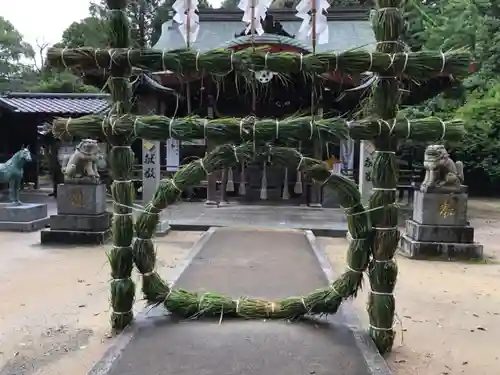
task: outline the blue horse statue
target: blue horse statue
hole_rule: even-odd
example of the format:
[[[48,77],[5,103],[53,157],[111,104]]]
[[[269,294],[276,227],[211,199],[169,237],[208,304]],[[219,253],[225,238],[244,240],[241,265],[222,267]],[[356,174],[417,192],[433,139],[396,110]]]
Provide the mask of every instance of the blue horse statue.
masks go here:
[[[24,166],[27,162],[31,162],[32,158],[30,150],[26,147],[23,147],[20,151],[16,152],[6,163],[0,163],[0,183],[9,183],[9,198],[10,202],[16,205],[20,205],[22,204],[19,197],[24,170]]]

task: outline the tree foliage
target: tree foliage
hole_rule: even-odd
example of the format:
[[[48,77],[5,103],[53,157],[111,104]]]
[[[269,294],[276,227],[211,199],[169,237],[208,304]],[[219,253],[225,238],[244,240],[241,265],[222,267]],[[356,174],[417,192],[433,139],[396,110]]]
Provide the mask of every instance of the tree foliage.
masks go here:
[[[77,22],[74,22],[63,32],[61,41],[59,44],[68,48],[76,48],[86,46],[103,47],[103,48],[107,46],[107,30],[103,19],[91,16]]]
[[[24,61],[34,59],[34,50],[31,45],[25,42],[21,34],[16,30],[11,22],[0,16],[0,92],[5,91],[12,91],[22,87],[23,75],[29,68]]]
[[[476,71],[459,85],[448,91],[441,93],[426,102],[406,110],[411,116],[436,115],[445,119],[458,116],[467,121],[467,133],[466,141],[454,148],[454,156],[464,162],[466,177],[471,189],[483,193],[492,193],[495,189],[497,194],[500,187],[500,125],[500,78],[500,0],[456,0],[423,2],[411,1],[407,6],[407,20],[409,28],[406,42],[413,48],[440,49],[445,50],[457,48],[465,48],[471,52],[475,60]],[[420,21],[416,20],[418,13],[423,14]],[[483,190],[488,187],[489,191]]]
[[[31,92],[56,93],[97,93],[101,91],[97,87],[85,84],[82,78],[75,75],[67,71],[60,72],[58,71],[51,70],[41,73],[36,83],[25,88]]]

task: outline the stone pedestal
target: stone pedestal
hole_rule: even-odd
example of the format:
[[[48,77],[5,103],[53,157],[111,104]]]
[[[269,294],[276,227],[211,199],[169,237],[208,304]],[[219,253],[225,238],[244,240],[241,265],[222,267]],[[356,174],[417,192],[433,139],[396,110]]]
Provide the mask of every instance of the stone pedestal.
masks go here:
[[[112,214],[106,211],[106,189],[104,184],[93,185],[75,184],[62,184],[58,186],[57,206],[58,214],[50,216],[50,229],[43,230],[41,233],[41,244],[68,244],[77,245],[102,244],[107,241],[111,234],[111,226]]]
[[[339,198],[337,192],[333,189],[328,187],[324,187],[322,191],[322,207],[325,208],[341,208]]]
[[[0,230],[5,231],[9,231],[30,232],[39,230],[45,227],[49,221],[46,204],[36,204],[28,203],[20,205],[14,205],[10,203],[0,203]]]
[[[474,242],[474,228],[470,227],[467,218],[467,193],[423,193],[416,190],[413,211],[413,220],[406,220],[406,231],[401,238],[399,252],[404,256],[415,259],[433,259],[437,258],[454,259],[480,259],[483,255],[483,245]]]

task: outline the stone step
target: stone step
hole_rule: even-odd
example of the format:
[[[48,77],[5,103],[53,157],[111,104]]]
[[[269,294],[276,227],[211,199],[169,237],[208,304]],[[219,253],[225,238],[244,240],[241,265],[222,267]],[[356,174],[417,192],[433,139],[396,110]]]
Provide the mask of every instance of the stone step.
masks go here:
[[[476,243],[454,243],[432,242],[427,242],[417,241],[411,238],[407,235],[402,235],[400,242],[399,253],[407,258],[416,259],[433,259],[460,260],[483,259],[483,245]]]
[[[420,224],[413,220],[406,220],[406,233],[408,237],[414,240],[424,242],[462,243],[474,243],[474,228],[470,226],[457,226],[435,225],[428,225]]]
[[[50,228],[53,230],[84,231],[93,232],[100,232],[105,231],[110,228],[112,219],[112,214],[108,212],[105,212],[97,215],[73,214],[62,214],[52,215],[50,218]]]
[[[51,245],[59,244],[74,245],[100,245],[106,243],[111,236],[111,230],[100,232],[71,231],[65,230],[56,230],[46,229],[41,231],[41,243],[44,245],[52,244]]]

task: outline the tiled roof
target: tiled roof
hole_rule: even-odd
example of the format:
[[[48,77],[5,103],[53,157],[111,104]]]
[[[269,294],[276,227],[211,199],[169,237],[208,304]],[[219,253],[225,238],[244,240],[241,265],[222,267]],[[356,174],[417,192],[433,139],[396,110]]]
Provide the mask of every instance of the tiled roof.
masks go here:
[[[104,112],[110,108],[110,96],[107,94],[63,94],[41,93],[6,93],[0,95],[0,106],[15,113],[37,113],[60,114],[95,114]]]
[[[343,10],[333,9],[328,13],[329,43],[317,45],[317,52],[334,51],[341,51],[359,47],[370,49],[375,49],[375,38],[369,20],[369,9]],[[200,12],[200,29],[198,37],[191,47],[202,52],[212,49],[228,47],[250,42],[250,36],[235,38],[235,34],[241,33],[245,29],[245,24],[241,22],[242,12],[211,11]],[[172,49],[185,48],[185,43],[178,29],[178,24],[171,20],[163,23],[161,37],[155,45],[154,49]],[[273,15],[275,20],[281,23],[285,31],[292,35],[298,33],[302,20],[295,16],[295,11],[289,10],[270,10],[268,13]],[[300,40],[272,34],[265,34],[256,39],[256,43],[273,44],[288,44],[311,52],[311,46]]]

